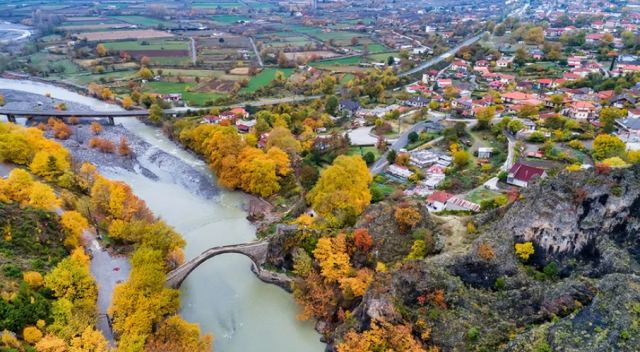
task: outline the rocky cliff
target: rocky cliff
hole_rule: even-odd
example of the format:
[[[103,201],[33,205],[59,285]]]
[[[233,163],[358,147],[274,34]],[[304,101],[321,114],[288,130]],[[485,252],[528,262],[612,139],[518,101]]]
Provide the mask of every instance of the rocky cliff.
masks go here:
[[[507,208],[475,219],[480,231],[466,250],[437,254],[420,261],[411,261],[390,272],[377,274],[373,283],[349,319],[335,330],[333,339],[339,341],[347,330],[367,330],[372,319],[382,319],[393,323],[412,322],[415,335],[428,336],[424,346],[436,346],[445,351],[639,351],[640,342],[640,167],[596,175],[593,171],[565,174],[544,180],[524,191],[519,200]],[[515,243],[532,242],[534,254],[526,260],[517,256],[514,249]]]

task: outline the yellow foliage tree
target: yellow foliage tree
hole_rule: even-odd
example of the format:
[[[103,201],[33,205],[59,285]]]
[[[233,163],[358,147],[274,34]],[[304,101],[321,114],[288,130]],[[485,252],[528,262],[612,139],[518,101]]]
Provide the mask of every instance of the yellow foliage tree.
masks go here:
[[[41,340],[43,336],[42,332],[36,327],[32,326],[28,326],[23,329],[23,337],[25,341],[26,342],[32,345],[35,344]]]
[[[79,337],[75,337],[71,340],[70,347],[68,352],[105,352],[109,351],[109,347],[108,342],[102,334],[94,329],[90,326],[87,326]]]
[[[333,283],[347,277],[351,270],[350,258],[347,252],[345,234],[338,234],[335,238],[325,237],[320,238],[313,253],[321,268],[321,274],[327,283]]]
[[[134,104],[134,103],[133,99],[129,96],[125,96],[122,100],[122,107],[128,110],[132,108]]]
[[[5,347],[14,348],[20,348],[21,344],[13,333],[7,330],[3,330],[1,335],[0,340]]]
[[[67,352],[67,343],[62,339],[51,334],[48,334],[39,341],[35,346],[37,352]]]
[[[380,351],[425,352],[419,341],[416,340],[412,334],[412,327],[409,325],[393,325],[387,322],[373,321],[369,330],[364,331],[360,333],[353,331],[348,332],[341,343],[336,346],[338,352],[355,352]]]
[[[107,49],[104,45],[104,44],[101,43],[96,46],[96,54],[100,57],[104,57],[107,53]]]
[[[32,271],[25,271],[27,272],[23,272],[23,280],[32,288],[37,288],[41,287],[43,283],[43,279],[42,275],[38,272]]]
[[[515,246],[515,250],[516,254],[521,260],[526,261],[530,258],[530,256],[534,254],[535,251],[532,242],[526,242],[522,243],[516,243]]]
[[[32,185],[33,187],[34,182],[30,174],[22,169],[13,169],[10,173],[7,179],[3,184],[3,194],[9,198],[10,200],[25,204],[29,201]]]
[[[44,184],[37,182],[32,185],[29,195],[28,205],[37,208],[48,210],[52,210],[60,206],[60,202],[56,196],[52,188]]]
[[[64,243],[68,248],[74,248],[80,246],[81,242],[81,237],[83,233],[89,226],[88,222],[79,212],[75,211],[65,211],[61,216],[61,220],[60,222],[65,231],[66,235]]]
[[[156,351],[189,352],[208,352],[212,350],[212,335],[201,336],[200,329],[197,324],[188,323],[178,316],[172,316],[167,319],[161,324],[159,328],[149,340],[145,347],[145,351],[151,352]]]
[[[36,175],[41,176],[50,181],[56,177],[61,175],[65,172],[70,170],[69,156],[67,151],[62,149],[47,151],[40,151],[36,153],[30,165],[30,170]]]
[[[147,340],[151,336],[153,327],[162,322],[165,316],[175,314],[179,306],[179,291],[165,288],[165,268],[163,255],[161,251],[142,246],[135,251],[132,257],[132,269],[129,280],[125,283],[119,285],[115,288],[112,305],[109,310],[113,320],[113,331],[120,336],[120,350],[128,352],[138,352],[143,350]]]
[[[334,226],[339,226],[356,217],[369,205],[371,198],[369,188],[372,178],[366,165],[360,156],[349,156],[341,155],[334,160],[333,164],[322,172],[318,181],[314,187],[307,195],[307,200],[316,212]]]

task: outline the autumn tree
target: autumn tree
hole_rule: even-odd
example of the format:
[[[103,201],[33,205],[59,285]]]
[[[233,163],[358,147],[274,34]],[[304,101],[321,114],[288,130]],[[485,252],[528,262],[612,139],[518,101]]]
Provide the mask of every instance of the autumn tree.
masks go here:
[[[30,169],[34,174],[42,177],[49,181],[50,181],[70,170],[70,164],[69,160],[70,158],[67,151],[63,149],[57,150],[45,150],[37,152],[30,165]]]
[[[210,352],[212,349],[212,339],[211,335],[201,336],[199,325],[184,321],[180,316],[172,316],[162,322],[158,329],[148,341],[145,347],[145,351],[163,351],[186,352]]]
[[[599,134],[595,139],[593,143],[593,154],[594,158],[598,161],[613,157],[620,156],[624,155],[626,149],[626,145],[621,139],[616,136],[607,134]]]
[[[89,227],[88,221],[77,211],[65,211],[61,216],[60,224],[61,224],[65,231],[65,239],[64,244],[69,248],[74,248],[80,246],[83,232]]]
[[[495,117],[496,109],[494,106],[480,108],[476,114],[476,118],[478,122],[477,127],[479,129],[488,129],[490,126],[492,119]]]
[[[23,272],[23,279],[31,288],[36,289],[42,286],[44,282],[43,279],[42,275],[38,272],[34,271],[26,271],[28,272]]]
[[[353,330],[349,331],[344,337],[343,341],[336,346],[337,352],[386,351],[425,352],[420,342],[416,340],[412,334],[412,329],[411,325],[393,325],[388,322],[373,320],[369,329],[359,333]]]
[[[106,56],[107,52],[107,48],[101,43],[96,46],[96,53],[99,57],[103,57]]]
[[[28,205],[33,207],[42,209],[47,210],[53,210],[58,207],[59,207],[60,203],[51,187],[45,184],[37,182],[32,185],[29,195]]]
[[[106,352],[110,351],[109,344],[105,337],[102,334],[102,333],[94,329],[88,325],[80,335],[73,338],[71,340],[68,352]]]
[[[150,69],[146,67],[142,67],[138,72],[138,76],[142,79],[147,80],[149,80],[153,78],[153,73]]]
[[[159,104],[152,104],[150,108],[149,109],[149,120],[154,123],[160,123],[163,119],[163,111]]]
[[[307,200],[316,212],[333,225],[338,226],[354,220],[365,208],[371,202],[371,196],[369,188],[372,178],[366,165],[360,156],[349,156],[341,155],[334,160],[333,164],[322,172],[318,181],[314,187],[307,195]]]
[[[118,146],[118,153],[119,155],[128,157],[131,156],[132,152],[127,140],[123,135],[120,139]]]
[[[98,135],[102,132],[103,128],[103,127],[100,123],[93,121],[90,126],[91,131],[94,135]]]
[[[132,108],[134,104],[134,102],[131,96],[125,96],[122,100],[122,107],[128,110]]]
[[[403,206],[401,207],[397,207],[394,213],[394,217],[403,234],[412,229],[422,220],[422,216],[418,210],[413,207],[407,206]]]
[[[267,140],[266,149],[268,149],[275,146],[286,152],[291,158],[296,155],[300,152],[301,148],[300,142],[296,139],[288,128],[284,127],[275,127],[269,134],[269,136]]]
[[[313,253],[321,268],[321,274],[327,283],[332,283],[337,282],[348,275],[351,269],[350,259],[347,253],[345,234],[340,234],[334,238],[325,237],[320,238]]]
[[[373,240],[367,229],[363,228],[358,228],[360,229],[355,229],[353,233],[354,237],[354,244],[358,250],[364,252],[368,252],[370,248],[373,243]]]
[[[26,342],[32,345],[35,344],[41,340],[43,336],[42,332],[36,327],[34,326],[29,326],[24,328],[23,333],[23,337],[25,341]]]
[[[142,351],[148,338],[152,336],[154,326],[158,325],[163,321],[165,316],[175,314],[179,306],[179,291],[165,287],[165,267],[162,252],[144,246],[137,249],[131,258],[132,270],[128,281],[117,286],[114,291],[112,305],[108,311],[113,318],[113,331],[120,336],[119,346],[122,351],[131,352]]]

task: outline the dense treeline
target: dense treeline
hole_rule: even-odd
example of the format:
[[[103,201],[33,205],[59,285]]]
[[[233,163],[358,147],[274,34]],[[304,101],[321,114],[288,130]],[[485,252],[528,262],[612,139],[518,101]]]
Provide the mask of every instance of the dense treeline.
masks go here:
[[[100,175],[92,164],[86,163],[75,167],[68,152],[59,144],[45,138],[42,130],[1,123],[0,128],[0,161],[27,168],[15,168],[6,179],[0,179],[0,213],[9,208],[10,218],[0,220],[4,232],[0,242],[0,260],[11,254],[29,253],[35,257],[31,266],[13,258],[9,261],[24,264],[2,264],[2,275],[12,281],[1,284],[0,314],[1,346],[21,351],[26,345],[39,352],[60,351],[109,351],[109,346],[102,334],[95,330],[97,287],[89,270],[90,259],[82,248],[84,232],[92,225],[114,243],[131,245],[134,249],[132,256],[132,272],[128,281],[116,287],[110,312],[113,317],[113,328],[119,340],[119,351],[210,351],[212,338],[201,335],[197,325],[187,323],[176,315],[179,308],[179,291],[165,288],[165,272],[182,263],[184,240],[170,226],[155,218],[144,202],[135,196],[129,186],[124,183],[109,180]],[[20,226],[19,218],[31,219]],[[52,226],[62,235],[53,236]]]

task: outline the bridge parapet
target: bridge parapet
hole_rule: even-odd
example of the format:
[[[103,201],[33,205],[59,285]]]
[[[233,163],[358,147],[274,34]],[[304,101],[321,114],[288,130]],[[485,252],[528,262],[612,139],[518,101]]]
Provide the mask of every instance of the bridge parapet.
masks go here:
[[[260,277],[262,270],[261,266],[265,263],[267,257],[269,242],[265,240],[248,243],[216,247],[211,248],[205,251],[201,254],[168,273],[167,278],[166,285],[171,288],[179,288],[188,275],[200,265],[210,259],[218,255],[229,253],[233,253],[245,255],[251,259],[254,272]]]

